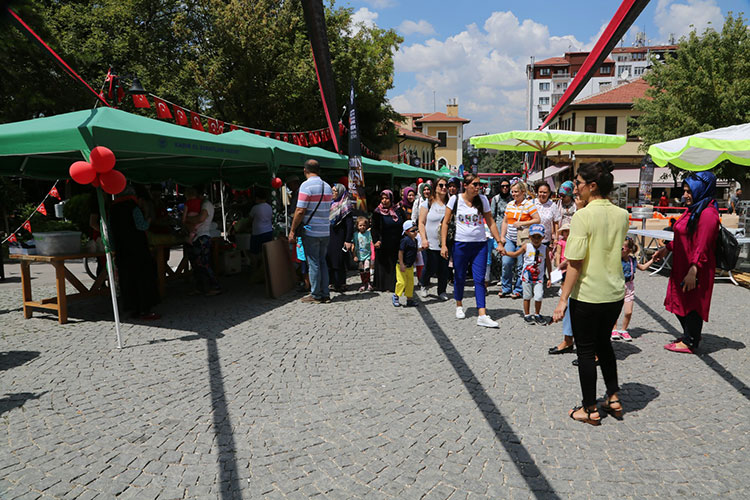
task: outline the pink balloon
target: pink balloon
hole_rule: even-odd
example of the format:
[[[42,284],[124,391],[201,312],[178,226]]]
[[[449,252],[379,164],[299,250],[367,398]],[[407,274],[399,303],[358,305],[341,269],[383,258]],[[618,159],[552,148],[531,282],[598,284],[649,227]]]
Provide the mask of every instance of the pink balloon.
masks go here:
[[[106,192],[113,195],[119,194],[121,192],[125,189],[127,182],[125,176],[120,172],[116,170],[111,170],[99,175],[99,179],[102,189]]]
[[[96,178],[96,173],[91,164],[84,161],[77,161],[70,166],[69,171],[70,176],[76,182],[80,184],[88,184]]]
[[[104,173],[110,171],[115,165],[116,159],[114,153],[108,148],[102,146],[98,146],[93,148],[90,154],[90,162],[97,173]]]

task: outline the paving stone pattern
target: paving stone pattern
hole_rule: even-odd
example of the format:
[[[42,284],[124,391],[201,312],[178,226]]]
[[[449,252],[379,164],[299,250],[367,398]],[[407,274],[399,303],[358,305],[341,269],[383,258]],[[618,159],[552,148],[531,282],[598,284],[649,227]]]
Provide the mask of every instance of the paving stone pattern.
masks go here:
[[[19,285],[0,287],[0,499],[70,498],[199,499],[300,498],[367,499],[580,498],[750,498],[750,372],[747,319],[750,291],[718,282],[700,357],[670,353],[661,348],[678,333],[679,323],[662,308],[667,279],[640,274],[637,279],[637,300],[631,332],[635,341],[615,343],[625,412],[622,422],[609,417],[597,429],[568,419],[567,410],[581,400],[574,355],[549,356],[546,351],[561,339],[561,326],[528,326],[520,315],[521,301],[490,297],[489,313],[502,324],[497,330],[476,327],[472,294],[467,292],[467,320],[455,320],[453,303],[427,299],[419,307],[394,309],[387,294],[335,294],[332,304],[302,304],[294,294],[277,300],[265,299],[261,288],[244,285],[242,276],[224,280],[227,293],[211,298],[187,297],[179,286],[169,289],[169,299],[159,307],[164,319],[152,323],[126,322],[122,330],[127,348],[117,351],[109,304],[106,297],[72,304],[70,324],[59,326],[52,316],[39,312],[29,321],[21,317]],[[543,314],[551,314],[557,298],[545,298]]]

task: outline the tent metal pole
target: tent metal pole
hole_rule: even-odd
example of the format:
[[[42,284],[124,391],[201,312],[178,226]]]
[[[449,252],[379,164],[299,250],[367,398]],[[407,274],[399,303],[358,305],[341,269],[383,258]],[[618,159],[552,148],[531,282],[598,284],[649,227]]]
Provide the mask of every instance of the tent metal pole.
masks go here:
[[[100,187],[96,189],[100,215],[100,228],[106,256],[107,271],[108,275],[110,292],[114,314],[117,343],[117,348],[122,350],[122,342],[120,330],[120,321],[116,293],[116,287],[114,277],[112,253],[110,245],[110,240],[108,232],[108,226],[106,220],[106,214],[102,190]]]
[[[220,188],[219,192],[221,201],[221,205],[223,225],[223,231],[222,236],[226,241],[227,237],[227,228],[225,207],[224,198],[224,187],[222,171],[225,160],[222,160],[220,167]]]
[[[284,184],[282,191],[284,210],[284,218],[285,236],[288,236],[289,232],[288,209],[288,192],[286,184]]]

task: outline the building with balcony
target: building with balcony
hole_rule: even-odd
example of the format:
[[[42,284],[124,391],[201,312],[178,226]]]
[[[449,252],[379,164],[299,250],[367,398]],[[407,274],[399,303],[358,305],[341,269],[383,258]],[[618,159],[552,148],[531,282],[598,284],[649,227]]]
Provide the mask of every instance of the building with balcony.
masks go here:
[[[562,97],[570,83],[582,66],[590,52],[566,52],[563,57],[554,57],[535,62],[532,57],[532,63],[527,66],[527,77],[529,81],[527,89],[527,125],[530,130],[539,127]],[[578,95],[579,100],[612,89],[621,84],[638,79],[645,73],[653,61],[662,61],[677,50],[677,45],[666,45],[662,46],[616,47],[600,66]]]
[[[385,159],[399,158],[403,161],[405,155],[411,165],[420,166],[433,170],[437,170],[444,166],[455,167],[462,163],[463,153],[463,127],[471,120],[458,116],[458,99],[451,99],[447,105],[446,112],[422,113],[402,113],[403,118],[401,122],[395,123],[399,139],[396,145],[389,150],[382,152],[381,157]]]

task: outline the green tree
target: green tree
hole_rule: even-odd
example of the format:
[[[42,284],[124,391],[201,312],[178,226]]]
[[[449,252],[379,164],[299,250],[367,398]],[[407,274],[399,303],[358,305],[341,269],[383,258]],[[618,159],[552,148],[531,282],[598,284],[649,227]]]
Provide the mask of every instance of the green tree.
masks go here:
[[[718,128],[750,122],[750,31],[742,14],[734,17],[730,11],[720,32],[708,27],[700,36],[695,30],[680,40],[679,48],[675,55],[667,58],[663,64],[655,63],[644,78],[651,86],[644,99],[635,100],[634,109],[641,112],[637,120],[631,122],[635,132],[643,141],[643,152],[652,144]],[[741,183],[743,188],[750,187],[750,169],[725,161],[714,169],[717,177],[731,179]],[[674,176],[684,171],[671,166]]]
[[[147,91],[222,120],[264,129],[292,131],[321,128],[326,125],[300,0],[74,0],[67,2],[30,1],[16,7],[20,15],[95,89],[99,89],[110,65],[118,72],[136,74]],[[352,8],[335,7],[332,0],[327,9],[327,28],[338,95],[337,102],[345,105],[351,78],[355,79],[362,140],[375,151],[395,143],[395,131],[389,121],[398,116],[389,105],[385,94],[393,85],[393,53],[403,40],[392,30],[352,26]],[[41,49],[4,21],[0,35],[0,64],[7,72],[0,81],[0,123],[86,108],[93,105],[96,98],[60,70]],[[338,120],[340,109],[330,111]],[[133,111],[131,102],[122,107]]]
[[[514,151],[509,151],[489,149],[474,150],[479,157],[478,170],[483,173],[504,173],[521,172],[521,162],[523,158],[523,153]],[[463,162],[464,166],[471,165],[470,152],[464,148]]]

